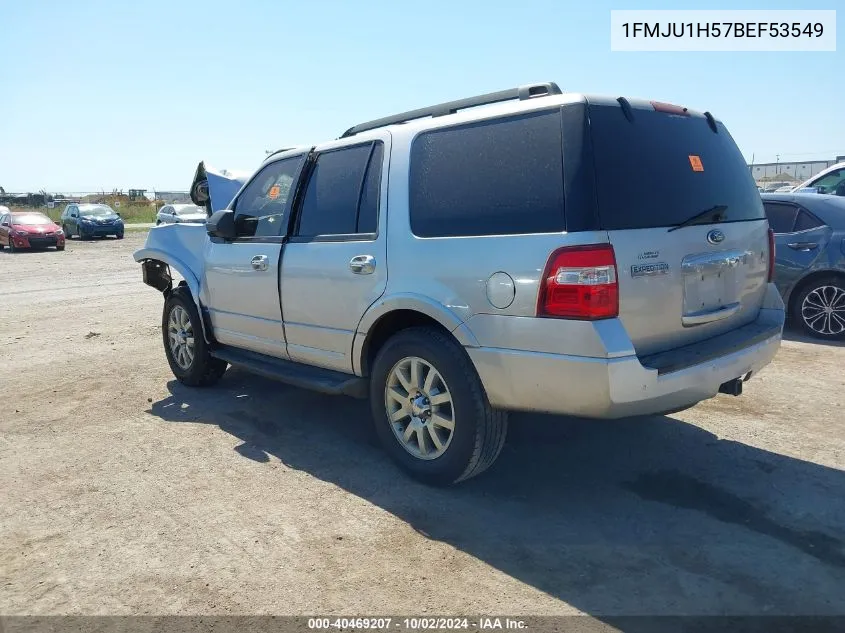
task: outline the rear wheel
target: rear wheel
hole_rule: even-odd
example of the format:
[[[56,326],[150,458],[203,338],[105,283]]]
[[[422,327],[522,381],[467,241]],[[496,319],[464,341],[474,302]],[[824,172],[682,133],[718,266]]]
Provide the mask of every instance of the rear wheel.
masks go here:
[[[447,485],[478,475],[494,463],[504,444],[507,428],[507,413],[492,408],[487,400],[482,384],[469,358],[459,344],[447,334],[433,328],[412,328],[400,332],[385,343],[373,365],[370,388],[371,404],[377,435],[388,454],[405,470],[417,479],[432,485]]]
[[[170,292],[165,302],[162,320],[162,333],[166,356],[173,374],[180,382],[189,386],[207,386],[216,383],[226,371],[227,363],[211,356],[203,336],[200,318],[191,294],[186,287],[180,286]]]
[[[833,275],[818,278],[805,285],[795,297],[792,302],[792,316],[794,321],[799,324],[806,333],[816,338],[832,340],[845,340],[845,277]]]

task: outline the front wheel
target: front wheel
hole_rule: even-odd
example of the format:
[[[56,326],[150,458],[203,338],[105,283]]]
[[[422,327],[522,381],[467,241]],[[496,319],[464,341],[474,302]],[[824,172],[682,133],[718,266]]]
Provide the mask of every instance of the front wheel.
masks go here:
[[[116,233],[116,238],[120,240],[123,239],[124,239],[124,234],[122,233],[118,233],[117,235]]]
[[[17,248],[14,243],[10,236],[8,247],[10,253],[12,253],[16,252]]]
[[[57,245],[56,248],[57,251],[64,251],[65,249],[65,244],[63,243],[64,244]]]
[[[507,413],[491,408],[476,370],[463,348],[448,334],[433,328],[409,328],[390,338],[379,352],[373,366],[370,384],[370,399],[377,435],[388,454],[408,473],[425,483],[433,485],[449,485],[480,474],[494,463],[504,445],[507,429]]]
[[[182,383],[189,386],[207,386],[216,383],[226,371],[227,363],[211,356],[203,336],[200,319],[196,306],[190,293],[186,287],[180,286],[170,292],[165,301],[162,320],[162,335],[168,363],[175,377]]]
[[[806,333],[816,338],[832,340],[845,340],[845,278],[834,275],[819,278],[804,287],[798,294],[793,301],[792,317],[802,328]]]

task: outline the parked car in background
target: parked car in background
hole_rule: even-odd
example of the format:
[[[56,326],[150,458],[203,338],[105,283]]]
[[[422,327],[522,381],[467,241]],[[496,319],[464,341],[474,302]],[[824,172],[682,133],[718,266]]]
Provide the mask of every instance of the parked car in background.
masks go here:
[[[207,219],[206,211],[201,207],[194,204],[169,204],[162,207],[157,214],[156,225],[172,223],[197,223],[204,224]]]
[[[653,101],[564,93],[552,82],[482,95],[356,125],[334,140],[271,154],[225,209],[214,212],[205,226],[161,226],[150,231],[145,246],[133,255],[142,265],[144,282],[165,294],[160,330],[165,354],[176,379],[189,386],[209,386],[221,378],[230,364],[314,390],[369,398],[376,431],[386,451],[411,474],[429,483],[448,484],[478,475],[495,461],[505,441],[508,410],[616,418],[678,411],[721,393],[740,396],[745,382],[771,362],[780,345],[785,304],[772,283],[773,236],[745,160],[724,125],[711,114]],[[171,267],[183,278],[174,285]]]
[[[7,248],[12,252],[18,249],[27,248],[41,248],[54,247],[60,251],[65,249],[65,236],[61,228],[43,213],[34,211],[29,212],[11,212],[3,206],[0,210],[0,249]]]
[[[762,194],[764,207],[775,235],[776,249],[775,282],[783,297],[792,321],[813,337],[829,339],[845,339],[845,197],[808,193]]]
[[[791,192],[795,187],[794,185],[790,184],[789,185],[785,185],[774,189],[774,193],[778,193]]]
[[[845,162],[838,163],[820,172],[820,173],[794,188],[793,191],[797,193],[812,193],[829,194],[845,197]]]
[[[770,182],[765,184],[762,189],[763,192],[774,192],[780,189],[788,188],[791,190],[796,184],[784,181],[778,181],[776,182]]]
[[[103,204],[69,204],[61,214],[60,221],[65,234],[69,240],[75,235],[84,240],[94,237],[100,237],[113,235],[119,239],[124,238],[124,223],[120,216],[110,206]]]

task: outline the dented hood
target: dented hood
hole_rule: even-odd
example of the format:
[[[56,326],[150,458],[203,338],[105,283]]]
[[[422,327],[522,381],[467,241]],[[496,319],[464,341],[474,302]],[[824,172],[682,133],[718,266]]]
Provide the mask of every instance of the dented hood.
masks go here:
[[[209,215],[222,209],[226,209],[240,189],[250,176],[251,172],[220,169],[207,165],[203,161],[198,165],[190,191],[191,199],[193,203],[206,208]]]

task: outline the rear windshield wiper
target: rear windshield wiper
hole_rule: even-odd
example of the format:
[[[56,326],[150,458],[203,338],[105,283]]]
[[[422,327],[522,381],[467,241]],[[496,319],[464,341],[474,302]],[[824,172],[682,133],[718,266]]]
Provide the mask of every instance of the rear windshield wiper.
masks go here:
[[[725,217],[724,212],[728,209],[728,205],[717,205],[699,212],[695,214],[676,226],[669,228],[668,233],[690,225],[701,219],[709,217],[710,223],[715,223],[724,221]]]

